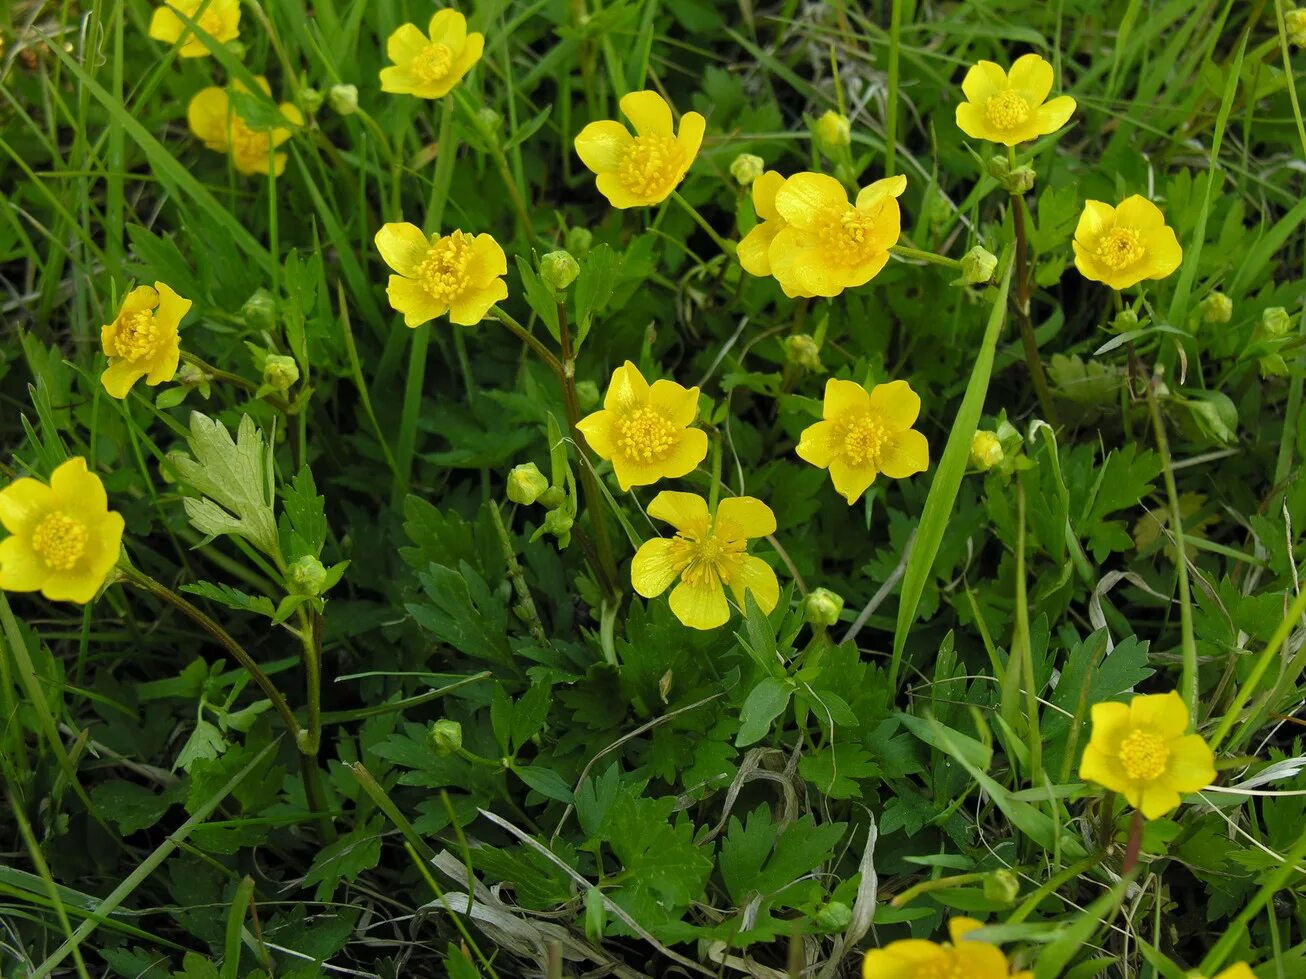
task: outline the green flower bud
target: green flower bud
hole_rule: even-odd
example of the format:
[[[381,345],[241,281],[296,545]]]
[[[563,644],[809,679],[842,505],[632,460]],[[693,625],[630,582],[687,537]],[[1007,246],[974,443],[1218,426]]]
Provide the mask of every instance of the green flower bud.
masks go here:
[[[566,495],[564,490],[558,486],[549,486],[536,500],[541,506],[549,510],[553,510],[563,505],[566,500]]]
[[[730,166],[730,173],[740,186],[749,186],[764,172],[765,166],[764,160],[755,154],[741,153],[735,157]]]
[[[263,374],[263,384],[274,391],[283,392],[292,387],[300,379],[300,372],[296,362],[293,357],[282,355],[270,354],[264,359]]]
[[[852,910],[847,904],[837,901],[831,901],[820,907],[813,916],[813,921],[821,931],[829,933],[843,932],[852,920]]]
[[[807,622],[816,628],[827,628],[837,624],[844,605],[844,600],[840,595],[826,588],[818,587],[808,594],[804,602],[804,613]]]
[[[563,291],[575,281],[580,272],[579,262],[566,250],[556,250],[546,253],[540,260],[540,273],[546,284],[557,293]]]
[[[453,755],[462,749],[462,728],[460,723],[449,719],[440,719],[432,724],[428,732],[428,744],[437,755],[444,756]]]
[[[324,97],[321,92],[314,88],[310,87],[304,87],[299,94],[301,103],[309,115],[316,114],[321,107],[324,101]]]
[[[970,463],[976,468],[982,471],[987,471],[1002,462],[1005,455],[1000,441],[994,432],[987,430],[979,430],[973,435],[970,450]]]
[[[1009,160],[1005,156],[997,155],[989,157],[986,163],[986,167],[989,174],[1001,184],[1007,179],[1011,169]]]
[[[1111,327],[1112,331],[1118,334],[1132,331],[1138,328],[1139,318],[1137,314],[1133,309],[1125,308],[1116,314],[1112,322]]]
[[[559,508],[550,510],[546,515],[543,525],[545,532],[560,538],[568,537],[574,523],[573,517],[563,509]]]
[[[326,582],[327,572],[320,560],[310,555],[305,555],[291,564],[287,572],[287,585],[291,594],[314,596],[319,595]]]
[[[333,111],[343,116],[347,116],[356,112],[358,108],[358,91],[357,86],[350,84],[338,84],[332,86],[329,91],[329,101]]]
[[[785,338],[784,345],[786,358],[788,362],[805,370],[816,372],[823,372],[824,368],[820,358],[820,349],[813,338],[806,334],[795,334]]]
[[[541,473],[534,462],[517,465],[510,471],[507,481],[507,495],[510,501],[518,504],[529,505],[534,504],[549,487],[548,479]]]
[[[1230,322],[1233,312],[1233,302],[1227,295],[1218,291],[1213,291],[1205,296],[1200,304],[1200,308],[1203,322],[1209,324],[1224,324]]]
[[[256,330],[263,331],[270,331],[275,329],[277,324],[277,303],[275,297],[266,289],[258,288],[244,303],[240,311],[240,315],[245,324]]]
[[[851,129],[849,119],[834,110],[827,110],[817,121],[814,126],[814,133],[822,149],[828,152],[833,152],[849,146],[851,141]]]
[[[484,131],[497,137],[503,122],[502,116],[495,110],[487,106],[484,106],[477,111],[477,121]]]
[[[1289,42],[1299,47],[1306,47],[1306,9],[1294,8],[1284,12],[1286,32]]]
[[[192,364],[183,362],[179,366],[172,379],[173,383],[189,388],[196,388],[207,384],[213,378],[199,368]]]
[[[565,237],[565,244],[566,250],[574,255],[584,255],[588,253],[592,245],[593,235],[589,229],[584,227],[572,227],[567,230]]]
[[[997,259],[995,255],[983,247],[976,245],[965,254],[962,259],[962,281],[967,285],[978,285],[988,283],[992,278],[997,265]]]
[[[986,875],[983,882],[983,893],[988,900],[1007,905],[1013,904],[1020,895],[1020,883],[1015,874],[1005,869],[999,869],[991,872]]]
[[[243,60],[247,52],[247,48],[239,39],[234,39],[225,43],[225,45],[230,54],[238,60]]]
[[[1269,339],[1280,339],[1286,336],[1291,328],[1291,318],[1287,311],[1284,307],[1270,307],[1263,310],[1260,326],[1260,332],[1263,337]]]
[[[599,403],[600,393],[597,383],[592,380],[577,381],[575,386],[578,404],[582,410],[587,411]]]
[[[1036,173],[1032,167],[1026,166],[1019,166],[1011,169],[1001,181],[1005,190],[1013,196],[1023,194],[1032,190],[1036,181]]]

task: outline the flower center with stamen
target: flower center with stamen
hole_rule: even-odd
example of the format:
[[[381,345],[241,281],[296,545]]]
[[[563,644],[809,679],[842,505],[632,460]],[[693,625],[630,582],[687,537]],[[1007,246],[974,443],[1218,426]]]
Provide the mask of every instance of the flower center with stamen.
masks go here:
[[[63,572],[71,570],[84,554],[89,535],[85,524],[56,510],[49,513],[39,522],[32,533],[31,546],[50,569]]]
[[[114,341],[117,356],[132,362],[136,362],[149,356],[154,352],[158,338],[155,318],[153,310],[139,310],[126,316],[120,321]]]
[[[876,249],[874,216],[856,207],[850,206],[830,212],[820,224],[819,237],[830,259],[849,267],[858,265],[868,260]]]
[[[253,169],[260,163],[267,163],[269,158],[270,138],[268,133],[254,131],[239,116],[232,114],[230,118],[229,133],[231,155],[241,169]]]
[[[1159,777],[1165,770],[1169,755],[1169,749],[1164,740],[1155,734],[1141,729],[1135,729],[1121,743],[1119,751],[1120,762],[1128,777],[1136,781],[1152,781]]]
[[[633,194],[647,197],[661,195],[676,181],[682,168],[684,154],[677,140],[669,135],[637,136],[623,152],[617,171],[620,183]]]
[[[420,52],[414,59],[412,63],[412,70],[422,81],[430,83],[436,82],[444,78],[448,75],[453,63],[453,52],[446,44],[436,42],[429,45]]]
[[[1025,98],[1016,92],[1009,90],[988,98],[985,108],[985,114],[988,121],[996,128],[1004,131],[1009,130],[1025,122],[1030,114],[1030,107]]]
[[[456,230],[449,235],[440,238],[430,249],[426,257],[418,267],[415,277],[431,297],[446,305],[450,304],[467,290],[469,283],[467,269],[472,257],[472,236]]]
[[[660,413],[650,406],[640,406],[621,419],[617,424],[619,445],[625,457],[636,462],[647,463],[664,460],[675,449],[677,429]]]
[[[680,534],[676,535],[688,559],[681,575],[683,581],[693,587],[701,587],[722,579],[729,581],[734,567],[745,550],[746,541],[721,540],[712,532],[700,539],[695,539]]]
[[[972,979],[972,973],[966,970],[961,954],[951,949],[944,949],[944,954],[935,960],[918,964],[912,974],[915,979]]]
[[[843,438],[843,456],[853,466],[861,466],[870,465],[878,467],[880,455],[887,437],[887,432],[880,419],[869,413],[860,416],[847,423]]]
[[[216,38],[220,36],[225,26],[223,19],[219,13],[209,8],[197,21],[199,27],[205,32]]]
[[[1100,238],[1095,249],[1097,257],[1105,264],[1113,270],[1119,271],[1133,264],[1143,257],[1144,251],[1138,232],[1128,228],[1115,227]]]

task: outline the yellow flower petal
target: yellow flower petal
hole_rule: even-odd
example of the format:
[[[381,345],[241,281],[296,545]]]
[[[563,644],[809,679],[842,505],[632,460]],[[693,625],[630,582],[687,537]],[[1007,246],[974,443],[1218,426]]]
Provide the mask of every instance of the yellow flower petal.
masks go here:
[[[1139,810],[1146,819],[1157,819],[1176,809],[1182,801],[1179,793],[1170,788],[1159,783],[1148,783],[1129,788],[1123,793],[1130,804]]]
[[[107,510],[108,501],[106,492],[100,478],[89,471],[84,457],[73,457],[61,464],[52,472],[50,480],[51,505],[61,509],[76,509],[83,512],[102,513]]]
[[[897,380],[882,384],[878,384],[870,391],[867,399],[869,406],[889,428],[900,430],[911,428],[919,416],[921,404],[920,396],[911,388],[909,383],[903,380]]]
[[[172,8],[165,6],[161,6],[154,9],[148,29],[148,36],[152,39],[168,43],[174,43],[179,39],[184,26],[182,22]]]
[[[626,127],[617,121],[603,120],[590,123],[574,138],[574,146],[585,167],[596,173],[612,172],[616,170],[624,153],[633,139]]]
[[[154,386],[172,380],[176,374],[180,358],[179,341],[175,336],[169,343],[162,345],[157,349],[150,368],[146,375],[146,385]]]
[[[1077,108],[1076,100],[1072,96],[1063,95],[1050,100],[1038,108],[1033,115],[1036,129],[1039,134],[1046,134],[1055,132],[1066,124]]]
[[[654,198],[637,195],[624,186],[616,172],[607,172],[596,175],[596,187],[607,200],[612,207],[619,209],[648,206],[659,202],[661,198]]]
[[[787,225],[777,233],[768,252],[771,272],[789,297],[836,296],[845,288],[840,274],[832,267],[822,249],[807,242],[812,235]]]
[[[769,258],[769,251],[777,232],[783,228],[783,222],[776,220],[766,220],[757,225],[738,242],[737,249],[737,257],[742,268],[753,276],[771,276],[771,268]]]
[[[387,39],[386,48],[388,59],[399,66],[411,61],[424,51],[429,43],[428,39],[416,25],[409,23],[405,23],[395,30]]]
[[[111,397],[121,400],[126,398],[135,382],[148,373],[147,369],[138,366],[130,360],[122,359],[112,361],[101,375],[102,386]]]
[[[429,22],[428,31],[430,42],[434,44],[444,44],[452,51],[458,51],[467,39],[467,21],[463,14],[451,8],[445,8],[435,12]]]
[[[1079,769],[1079,777],[1085,781],[1093,783],[1112,791],[1121,792],[1127,791],[1133,783],[1126,775],[1115,754],[1109,754],[1091,742],[1085,749],[1081,758]]]
[[[1183,794],[1194,793],[1213,783],[1216,777],[1213,751],[1199,734],[1182,736],[1170,743],[1166,769],[1162,779],[1171,788]]]
[[[391,94],[416,94],[423,83],[406,67],[391,65],[380,70],[379,75],[382,91]]]
[[[1180,738],[1187,730],[1189,722],[1189,712],[1183,700],[1175,690],[1165,694],[1155,695],[1136,695],[1129,704],[1131,727],[1145,729],[1164,739]]]
[[[1256,979],[1255,975],[1246,962],[1239,962],[1220,972],[1214,979]]]
[[[489,279],[504,277],[507,273],[507,265],[505,251],[489,233],[481,233],[475,237],[471,247],[471,258],[466,271],[468,278],[479,285],[486,285]]]
[[[625,361],[623,365],[614,370],[604,401],[604,407],[609,410],[623,412],[648,403],[650,392],[649,386],[637,367],[631,361]]]
[[[856,199],[856,207],[861,210],[868,210],[882,201],[891,198],[897,198],[905,191],[907,184],[907,179],[905,175],[897,175],[873,182],[860,190]]]
[[[879,458],[879,470],[889,478],[905,478],[928,469],[928,445],[926,437],[920,432],[911,429],[894,434],[886,441]]]
[[[1182,262],[1183,253],[1174,230],[1167,226],[1150,233],[1146,246],[1147,278],[1155,280],[1164,278],[1176,271]]]
[[[456,325],[470,326],[475,325],[482,321],[494,305],[508,298],[507,284],[502,279],[496,278],[483,287],[468,289],[452,302],[449,309],[450,321]]]
[[[0,524],[12,534],[25,534],[53,503],[53,493],[49,487],[35,479],[23,477],[16,480],[0,491]]]
[[[962,102],[955,107],[955,121],[959,129],[966,135],[974,139],[994,139],[991,128],[988,123],[983,110],[980,106],[972,102]]]
[[[30,546],[27,540],[14,536],[0,540],[0,589],[15,592],[28,592],[40,590],[49,572],[43,560]]]
[[[815,423],[803,431],[795,450],[797,455],[805,461],[820,468],[827,468],[840,451],[841,441],[836,423],[828,420]]]
[[[958,945],[972,932],[984,927],[983,922],[967,917],[956,917],[951,919],[948,924],[949,937],[954,945]]]
[[[682,177],[698,154],[705,133],[706,123],[705,117],[695,111],[687,111],[682,115],[677,139],[683,154],[684,158],[677,181]]]
[[[416,225],[404,222],[385,223],[375,235],[374,241],[382,258],[392,270],[402,276],[414,276],[431,248],[430,240]]]
[[[736,541],[764,537],[774,533],[777,527],[773,511],[763,502],[753,497],[741,496],[727,498],[721,501],[718,507],[715,530],[717,536],[726,541]]]
[[[182,319],[189,311],[193,304],[191,300],[182,297],[166,284],[162,282],[156,282],[155,287],[157,294],[157,307],[155,315],[156,324],[174,332]]]
[[[622,112],[631,122],[639,136],[674,136],[670,106],[656,91],[643,90],[629,93],[622,97],[619,104]]]
[[[672,611],[685,626],[700,630],[709,630],[719,627],[729,620],[730,610],[721,583],[713,577],[708,583],[695,585],[682,580],[671,592],[669,603]]]
[[[616,414],[606,409],[600,409],[577,422],[576,428],[582,433],[591,450],[601,458],[609,459],[613,456],[615,447],[615,435],[612,429]]]
[[[416,281],[397,275],[390,275],[388,283],[387,294],[392,307],[403,315],[406,327],[414,328],[443,314],[448,310],[448,306],[433,297]]]
[[[1129,733],[1131,713],[1128,705],[1116,702],[1099,702],[1091,706],[1091,743],[1112,756],[1118,754],[1121,743]]]
[[[871,465],[854,466],[842,457],[836,457],[831,462],[828,468],[835,488],[847,501],[849,505],[854,504],[857,500],[875,480],[878,471]]]
[[[765,172],[752,183],[752,199],[756,216],[763,221],[773,221],[781,218],[775,204],[776,195],[779,189],[784,183],[786,178],[777,171],[771,170]]]
[[[51,601],[68,601],[80,604],[85,604],[91,601],[103,583],[105,575],[90,568],[80,567],[71,572],[57,574],[48,572],[40,589],[43,596]]]
[[[1044,102],[1051,90],[1054,82],[1054,72],[1051,64],[1037,54],[1030,53],[1022,56],[1014,62],[1007,76],[1007,81],[1010,88],[1017,91],[1033,106]]]
[[[808,172],[802,172],[789,177],[777,191],[775,199],[776,208],[781,217],[796,228],[804,229],[814,226],[831,208],[846,209],[849,205],[847,194],[840,182],[830,175]]]
[[[779,597],[779,584],[774,570],[760,558],[750,555],[745,557],[739,566],[732,575],[728,583],[737,604],[741,610],[746,609],[745,593],[751,592],[754,600],[762,612],[769,614],[777,605]]]
[[[1001,66],[993,62],[981,60],[969,69],[962,83],[962,90],[968,101],[982,105],[991,97],[1005,90],[1008,84],[1007,73]]]
[[[645,598],[654,598],[663,593],[676,579],[680,573],[679,548],[675,540],[656,538],[647,541],[640,546],[632,562],[631,571],[631,582],[635,591]]]
[[[859,384],[852,381],[832,378],[827,380],[824,392],[823,418],[827,420],[835,420],[849,413],[859,413],[867,411],[871,406],[871,400],[868,392]]]
[[[674,381],[663,379],[654,382],[649,388],[648,403],[676,427],[686,427],[692,424],[698,416],[700,391],[698,387],[686,388]]]
[[[193,134],[202,141],[210,149],[220,152],[225,152],[228,141],[230,99],[225,89],[218,87],[207,87],[195,95],[188,104],[187,113],[188,124]]]
[[[485,39],[483,34],[478,32],[468,34],[464,43],[450,70],[451,87],[463,78],[470,69],[482,58],[483,54]]]
[[[671,491],[661,491],[653,500],[648,507],[649,516],[667,523],[682,533],[694,537],[702,537],[707,533],[710,523],[710,516],[706,502],[703,497],[691,493]]]
[[[899,956],[887,949],[872,949],[867,952],[863,962],[862,975],[863,979],[915,979],[916,975],[917,963]]]

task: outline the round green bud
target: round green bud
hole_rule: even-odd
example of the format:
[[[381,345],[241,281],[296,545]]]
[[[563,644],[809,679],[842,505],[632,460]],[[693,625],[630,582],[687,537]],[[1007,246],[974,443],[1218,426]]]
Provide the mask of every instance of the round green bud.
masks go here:
[[[579,262],[566,250],[556,250],[546,253],[540,260],[540,270],[541,276],[547,285],[556,292],[562,292],[575,281],[580,272]]]
[[[600,397],[600,393],[597,383],[592,380],[577,381],[575,386],[578,404],[582,410],[588,411],[598,404]]]
[[[852,910],[847,904],[837,901],[830,901],[819,908],[813,916],[813,921],[822,932],[833,933],[844,931],[850,923],[852,918]]]
[[[1139,318],[1137,314],[1133,309],[1125,308],[1120,311],[1113,319],[1111,326],[1112,331],[1118,334],[1132,331],[1138,328]]]
[[[983,883],[983,891],[986,898],[992,901],[1007,905],[1013,904],[1020,895],[1020,883],[1015,874],[1006,869],[999,869],[986,874]]]
[[[287,585],[292,595],[314,596],[319,595],[326,582],[327,573],[325,568],[315,556],[305,555],[291,564],[287,572]]]
[[[553,510],[563,505],[566,501],[566,494],[562,487],[556,486],[550,486],[537,498],[537,502],[543,507],[549,510]]]
[[[1269,339],[1280,339],[1286,336],[1291,328],[1291,318],[1285,307],[1278,306],[1266,308],[1262,314],[1260,328],[1262,335]]]
[[[247,299],[241,308],[240,315],[244,323],[255,330],[266,331],[274,330],[277,325],[277,303],[275,298],[267,289],[259,288]]]
[[[813,128],[816,137],[821,147],[829,153],[849,146],[851,141],[851,129],[849,120],[841,114],[833,110],[827,110],[816,122]]]
[[[299,91],[300,101],[307,113],[311,115],[316,114],[323,104],[325,98],[320,91],[311,87],[304,87]]]
[[[818,587],[808,594],[804,602],[804,612],[806,621],[814,627],[823,628],[832,627],[838,623],[844,604],[843,597],[826,588]]]
[[[976,245],[965,254],[962,259],[962,277],[965,284],[970,285],[977,285],[988,283],[992,278],[997,266],[997,259],[995,255],[983,247]]]
[[[805,334],[795,334],[787,337],[784,342],[785,354],[788,362],[805,370],[816,372],[820,372],[824,370],[820,357],[820,349],[812,336]]]
[[[1299,47],[1306,47],[1306,9],[1294,8],[1285,12],[1285,25],[1287,37],[1289,42]]]
[[[970,450],[970,461],[973,466],[982,471],[987,471],[1002,462],[1005,455],[1000,441],[994,432],[987,430],[979,430],[973,435]]]
[[[207,383],[211,380],[211,376],[193,364],[183,362],[179,366],[172,379],[173,383],[189,388],[195,388]]]
[[[1030,166],[1018,166],[1009,170],[1002,182],[1004,189],[1013,196],[1023,194],[1032,190],[1036,181],[1036,171]]]
[[[357,86],[350,84],[338,84],[332,86],[329,91],[329,101],[333,111],[343,116],[347,116],[356,112],[358,108],[358,91]]]
[[[225,46],[231,55],[238,60],[243,60],[247,52],[247,48],[242,42],[237,39],[226,42]]]
[[[1010,172],[1011,168],[1009,160],[1005,156],[995,155],[988,158],[986,162],[986,168],[990,176],[1002,184],[1007,178]]]
[[[510,472],[507,481],[507,496],[513,503],[528,505],[534,504],[549,487],[549,481],[532,461],[515,466]]]
[[[1200,304],[1200,308],[1203,322],[1209,324],[1224,324],[1230,322],[1234,308],[1232,300],[1224,293],[1217,291],[1213,291],[1203,298]]]
[[[437,755],[448,756],[456,753],[462,749],[462,728],[460,723],[449,719],[440,719],[433,723],[428,732],[428,744]]]
[[[477,111],[477,120],[483,131],[497,137],[503,122],[502,116],[495,110],[487,106],[484,106]]]
[[[560,538],[569,534],[574,524],[574,518],[562,508],[549,510],[546,515],[543,524],[544,531]]]
[[[292,356],[270,354],[265,359],[263,369],[263,384],[274,391],[283,392],[292,387],[300,379],[300,372],[296,362]]]
[[[588,253],[592,245],[593,239],[593,233],[586,227],[571,227],[567,231],[564,239],[566,250],[574,255],[584,255]]]
[[[740,186],[749,186],[764,173],[765,163],[761,157],[750,153],[741,153],[735,157],[730,166],[730,172],[732,176]]]

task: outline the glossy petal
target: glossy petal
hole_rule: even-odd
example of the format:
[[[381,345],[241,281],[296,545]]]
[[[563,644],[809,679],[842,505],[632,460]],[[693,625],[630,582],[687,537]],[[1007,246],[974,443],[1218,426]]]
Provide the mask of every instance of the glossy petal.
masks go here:
[[[871,407],[871,400],[868,392],[859,384],[852,381],[832,378],[827,380],[824,392],[823,418],[827,420],[837,420],[850,413],[863,413]]]
[[[1189,722],[1189,712],[1183,700],[1175,690],[1165,694],[1155,695],[1136,695],[1129,704],[1131,727],[1144,729],[1166,740],[1180,737],[1186,732]]]
[[[450,321],[455,324],[465,326],[473,326],[482,321],[494,305],[508,298],[507,284],[501,279],[492,279],[485,286],[470,288],[465,291],[452,302],[449,309]]]
[[[453,84],[461,80],[466,74],[483,56],[485,39],[483,33],[474,32],[467,35],[466,39],[450,70],[449,76]]]
[[[624,413],[647,404],[650,396],[650,387],[636,366],[631,361],[626,361],[614,371],[604,399],[604,407],[609,410]]]
[[[884,200],[899,197],[905,191],[907,184],[907,179],[905,175],[897,175],[873,182],[860,190],[856,199],[856,207],[861,210],[867,210]]]
[[[1050,92],[1054,81],[1054,72],[1051,64],[1038,55],[1033,53],[1023,55],[1014,62],[1008,74],[1008,86],[1024,97],[1031,106],[1037,106],[1045,100]]]
[[[654,382],[649,388],[648,403],[677,427],[686,427],[692,424],[697,417],[699,406],[699,387],[687,388],[671,380],[662,379]]]
[[[779,220],[765,220],[758,224],[738,242],[737,257],[742,268],[752,276],[771,276],[769,252],[776,235],[785,225]]]
[[[654,598],[661,594],[676,580],[682,567],[681,558],[682,544],[667,538],[656,538],[647,541],[641,545],[633,559],[631,569],[631,581],[635,591],[645,598]]]
[[[823,249],[808,244],[808,239],[815,236],[787,226],[776,234],[768,253],[772,273],[788,296],[837,296],[845,287],[843,272],[832,266]]]
[[[459,52],[467,38],[467,21],[463,14],[451,8],[445,8],[435,12],[429,22],[428,31],[431,43],[445,44],[452,52]]]
[[[1246,962],[1239,962],[1220,972],[1214,979],[1256,979],[1255,975]]]
[[[404,222],[385,223],[374,236],[374,242],[383,260],[395,272],[402,276],[413,277],[429,253],[431,246],[430,240],[416,225]]]
[[[706,122],[705,117],[695,111],[689,111],[682,114],[677,140],[684,155],[684,162],[681,172],[681,176],[687,170],[699,152],[705,132]]]
[[[980,139],[989,140],[994,139],[992,127],[988,123],[984,110],[981,106],[971,102],[962,102],[955,107],[955,122],[959,129],[966,135],[974,139]]]
[[[889,478],[905,478],[928,469],[928,445],[926,437],[918,431],[909,429],[898,433],[887,440],[880,454],[879,465],[880,471]]]
[[[976,103],[982,108],[989,98],[1005,90],[1008,85],[1007,73],[1001,66],[993,62],[981,60],[969,69],[962,83],[962,90],[969,102]]]
[[[1102,235],[1115,226],[1116,218],[1115,208],[1104,202],[1090,199],[1085,201],[1074,235],[1075,240],[1090,246]]]
[[[25,534],[53,503],[53,494],[49,486],[29,477],[23,477],[14,481],[0,491],[0,524],[12,534]]]
[[[696,538],[704,536],[709,528],[710,516],[706,501],[703,497],[691,493],[671,491],[661,491],[648,506],[648,513],[650,517],[666,522],[682,533]]]
[[[475,237],[472,247],[472,255],[467,270],[468,277],[474,284],[485,286],[491,279],[506,276],[507,272],[506,256],[504,250],[490,234],[482,233]]]
[[[958,945],[971,933],[983,927],[983,923],[975,919],[964,917],[953,917],[948,924],[949,937],[953,945]]]
[[[123,359],[111,362],[101,375],[101,383],[105,390],[111,397],[121,400],[126,398],[135,382],[148,373],[147,368],[141,368],[131,361]]]
[[[1163,227],[1150,233],[1147,240],[1145,262],[1147,270],[1147,278],[1155,280],[1164,278],[1176,271],[1182,262],[1183,253],[1174,230],[1168,227]]]
[[[448,310],[448,306],[435,299],[417,281],[397,275],[390,275],[388,283],[387,294],[392,307],[403,315],[406,327],[414,328],[443,314]]]
[[[634,140],[624,125],[611,119],[589,123],[575,138],[574,145],[577,153],[586,167],[596,173],[612,172],[616,170],[623,154]]]
[[[415,24],[407,23],[398,28],[387,38],[386,47],[388,59],[398,65],[403,65],[413,60],[428,46],[429,40]]]
[[[762,612],[768,614],[775,608],[779,598],[779,583],[774,570],[760,558],[750,555],[745,557],[733,574],[728,584],[741,611],[746,608],[745,593],[751,592],[754,600]]]
[[[179,341],[174,337],[171,342],[160,346],[146,375],[146,384],[153,386],[172,380],[177,371],[180,358],[180,348]]]
[[[1126,775],[1116,756],[1105,752],[1091,742],[1085,749],[1081,758],[1079,769],[1079,777],[1085,781],[1093,783],[1115,792],[1126,792],[1133,783]]]
[[[845,271],[838,279],[839,290],[859,287],[873,278],[886,266],[889,256],[886,248],[866,261]],[[826,294],[821,291],[817,294]]]
[[[1101,750],[1113,756],[1118,754],[1121,743],[1130,732],[1131,726],[1129,705],[1116,702],[1101,702],[1091,705],[1091,742]]]
[[[1042,135],[1053,133],[1062,128],[1069,120],[1077,108],[1076,100],[1070,96],[1063,95],[1055,98],[1038,107],[1033,114],[1037,130]]]
[[[693,471],[706,458],[709,446],[708,435],[701,430],[692,428],[684,431],[672,452],[658,464],[660,470],[659,478],[679,478]]]
[[[596,179],[596,187],[607,200],[612,207],[623,210],[635,207],[643,207],[658,203],[663,197],[656,197],[636,195],[622,184],[617,174],[612,172],[599,173]]]
[[[189,311],[193,305],[191,300],[183,298],[163,282],[155,282],[157,298],[156,325],[162,325],[174,333],[181,320]]]
[[[85,604],[91,601],[103,583],[105,575],[80,563],[71,572],[49,573],[40,589],[43,596],[52,601],[68,601],[80,604]]]
[[[846,191],[837,179],[826,174],[803,172],[789,177],[776,193],[775,202],[777,211],[784,220],[800,229],[812,228],[830,209],[846,209],[849,205]]]
[[[187,120],[192,133],[210,148],[220,152],[226,150],[228,139],[229,113],[230,101],[227,92],[219,87],[204,88],[192,98],[187,109]]]
[[[1116,224],[1122,227],[1130,228],[1142,234],[1162,228],[1166,224],[1164,214],[1153,202],[1138,194],[1134,194],[1121,201],[1114,210]]]
[[[1123,793],[1128,801],[1143,814],[1146,819],[1157,819],[1176,809],[1182,801],[1179,793],[1167,786],[1157,783],[1149,783],[1135,786]]]
[[[875,480],[878,471],[871,465],[853,466],[841,457],[837,457],[831,461],[828,468],[835,488],[847,501],[849,505],[853,505]]]
[[[577,422],[576,428],[584,435],[586,442],[592,451],[602,459],[611,459],[615,452],[615,434],[613,430],[615,413],[602,408]]]
[[[64,510],[75,510],[81,514],[103,514],[108,508],[107,494],[99,477],[88,470],[85,459],[79,456],[68,459],[53,471],[50,478],[52,505]]]
[[[1213,752],[1200,735],[1194,734],[1178,738],[1169,744],[1169,754],[1165,772],[1161,780],[1172,789],[1184,794],[1197,792],[1214,782],[1216,777]]]
[[[876,385],[869,393],[868,398],[869,406],[887,427],[894,430],[903,430],[911,428],[919,416],[921,405],[920,398],[905,379]]]
[[[175,43],[179,38],[184,27],[182,22],[173,9],[167,6],[161,6],[154,9],[148,29],[148,36],[152,39],[168,43]]]
[[[776,529],[776,521],[773,511],[763,502],[753,497],[741,496],[722,499],[717,510],[716,529],[717,535],[726,541],[736,541],[764,537],[774,533]]]
[[[382,91],[391,94],[416,94],[423,84],[412,72],[409,68],[402,66],[388,66],[381,69],[379,76]]]
[[[862,974],[863,979],[916,979],[919,962],[901,956],[889,949],[872,949],[867,952],[863,961]]]
[[[730,611],[721,583],[713,578],[709,584],[692,585],[682,580],[671,593],[669,602],[671,610],[684,625],[699,630],[709,630],[725,624],[729,619]]]
[[[753,182],[751,194],[755,212],[758,218],[764,221],[772,221],[780,218],[775,202],[777,192],[787,179],[777,171],[771,170],[765,172]]]
[[[806,428],[801,434],[800,439],[795,449],[797,455],[805,461],[820,468],[827,468],[840,451],[842,446],[837,423],[833,421],[820,421]]]
[[[638,135],[675,136],[670,106],[657,92],[649,90],[631,92],[622,97],[619,104],[622,113],[630,120]]]
[[[15,592],[28,592],[40,590],[50,572],[44,562],[31,547],[28,541],[15,536],[10,536],[0,541],[0,589]]]

